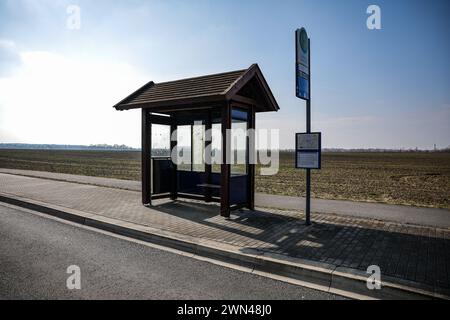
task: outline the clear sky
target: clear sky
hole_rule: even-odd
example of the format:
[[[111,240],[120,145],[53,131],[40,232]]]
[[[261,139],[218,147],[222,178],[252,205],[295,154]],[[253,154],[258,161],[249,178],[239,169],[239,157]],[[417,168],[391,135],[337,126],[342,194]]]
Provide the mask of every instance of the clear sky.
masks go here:
[[[448,147],[450,143],[450,1],[379,0],[281,1],[246,0],[234,1],[184,1],[38,0],[0,0],[0,142],[91,144],[98,143],[140,145],[140,111],[117,112],[112,108],[114,104],[149,80],[162,81],[245,68],[254,63],[259,64],[281,108],[279,112],[260,115],[256,119],[260,128],[280,128],[281,148],[293,148],[294,134],[305,130],[305,103],[295,97],[294,29],[305,26],[311,38],[312,66],[312,130],[323,132],[323,147],[432,148],[435,143],[440,147]],[[381,30],[368,30],[366,8],[373,3],[381,8]],[[67,6],[74,4],[81,9],[81,28],[73,30],[67,27]]]

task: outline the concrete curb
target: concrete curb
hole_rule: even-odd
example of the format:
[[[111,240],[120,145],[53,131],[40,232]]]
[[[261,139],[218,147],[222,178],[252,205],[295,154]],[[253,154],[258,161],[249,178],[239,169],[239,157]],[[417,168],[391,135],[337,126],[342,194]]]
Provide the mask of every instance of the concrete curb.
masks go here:
[[[360,270],[340,267],[333,265],[295,258],[274,253],[258,251],[254,249],[244,252],[242,248],[205,239],[199,239],[125,221],[63,207],[0,192],[0,202],[22,207],[43,213],[66,220],[139,240],[189,253],[198,259],[215,261],[230,267],[279,280],[356,299],[450,299],[450,294],[432,287],[428,287],[421,284],[396,278],[382,277],[382,290],[369,290],[366,286],[366,281],[368,274]]]

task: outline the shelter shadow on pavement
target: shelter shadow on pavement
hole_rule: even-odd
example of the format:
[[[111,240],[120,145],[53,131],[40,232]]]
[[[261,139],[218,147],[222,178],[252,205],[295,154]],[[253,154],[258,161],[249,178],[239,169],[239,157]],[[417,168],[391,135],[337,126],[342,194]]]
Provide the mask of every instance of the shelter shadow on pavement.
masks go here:
[[[252,253],[256,251],[271,252],[297,258],[332,264],[338,267],[346,267],[366,271],[368,266],[373,265],[379,266],[383,275],[399,278],[448,289],[449,285],[450,257],[450,242],[448,231],[444,230],[364,219],[359,219],[320,214],[313,214],[313,226],[304,226],[303,214],[291,212],[287,214],[285,211],[279,213],[267,210],[245,210],[233,211],[228,221],[217,215],[217,205],[199,203],[188,201],[176,201],[157,204],[153,209],[221,231],[234,235],[224,239],[219,232],[216,240],[226,242],[240,246],[242,252]]]

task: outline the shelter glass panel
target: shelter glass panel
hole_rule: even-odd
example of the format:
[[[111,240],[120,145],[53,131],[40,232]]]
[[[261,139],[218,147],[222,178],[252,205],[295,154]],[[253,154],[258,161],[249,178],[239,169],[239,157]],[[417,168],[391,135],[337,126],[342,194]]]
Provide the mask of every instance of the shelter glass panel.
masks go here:
[[[151,157],[170,157],[170,126],[166,125],[152,124],[151,135],[151,150],[152,148]]]
[[[191,125],[183,125],[181,126],[177,126],[177,148],[176,152],[177,170],[182,171],[192,171],[191,150],[192,142],[191,137],[192,139],[191,132]]]
[[[248,151],[247,129],[248,127],[248,112],[244,110],[238,109],[233,109],[232,112],[231,139],[231,175],[247,175]]]
[[[211,134],[211,169],[213,173],[220,173],[221,171],[222,155],[222,139],[221,124],[219,123],[214,123],[213,125],[212,123]]]
[[[198,172],[205,172],[205,126],[201,121],[196,121],[192,127],[192,152],[193,154],[192,159],[193,163],[192,166],[192,170]]]

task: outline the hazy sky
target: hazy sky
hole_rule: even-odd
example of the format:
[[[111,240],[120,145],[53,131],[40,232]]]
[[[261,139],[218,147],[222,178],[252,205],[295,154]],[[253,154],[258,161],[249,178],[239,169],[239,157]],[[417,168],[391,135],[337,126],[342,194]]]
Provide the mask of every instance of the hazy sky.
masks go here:
[[[305,103],[295,97],[294,30],[305,25],[312,40],[312,130],[323,132],[323,147],[341,147],[432,148],[434,143],[441,147],[450,146],[450,1],[377,0],[282,1],[241,0],[237,1],[129,1],[96,0],[92,1],[0,0],[0,142],[91,144],[98,143],[140,145],[140,111],[115,111],[111,106],[151,79],[155,82],[245,68],[255,62],[259,64],[281,108],[279,112],[260,115],[256,119],[259,127],[281,129],[281,148],[293,148],[294,134],[305,130]],[[367,8],[371,3],[381,7],[382,30],[369,30],[366,26]],[[67,28],[68,5],[77,5],[81,10],[80,30]]]

